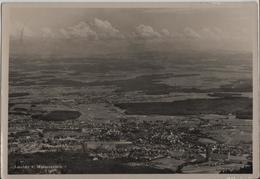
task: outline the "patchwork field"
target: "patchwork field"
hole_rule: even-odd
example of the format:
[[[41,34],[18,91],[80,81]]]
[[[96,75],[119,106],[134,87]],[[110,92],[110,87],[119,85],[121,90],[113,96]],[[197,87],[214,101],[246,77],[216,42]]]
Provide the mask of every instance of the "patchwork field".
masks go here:
[[[128,55],[123,54],[78,58],[58,58],[12,57],[10,61],[9,88],[9,173],[68,173],[72,174],[87,173],[196,173],[245,172],[250,173],[250,164],[252,160],[252,66],[250,54],[242,54],[224,52],[214,53],[193,52],[187,53],[176,52],[158,53],[139,52]]]

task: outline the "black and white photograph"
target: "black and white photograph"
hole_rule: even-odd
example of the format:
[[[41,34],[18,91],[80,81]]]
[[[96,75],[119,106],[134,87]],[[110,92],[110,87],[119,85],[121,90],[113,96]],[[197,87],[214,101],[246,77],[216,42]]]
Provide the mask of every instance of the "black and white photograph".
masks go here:
[[[98,6],[64,7],[54,6],[14,7],[9,9],[8,108],[8,161],[7,171],[9,175],[34,174],[174,174],[227,174],[253,174],[253,71],[257,13],[257,3],[239,3],[173,3],[163,6],[122,6]]]

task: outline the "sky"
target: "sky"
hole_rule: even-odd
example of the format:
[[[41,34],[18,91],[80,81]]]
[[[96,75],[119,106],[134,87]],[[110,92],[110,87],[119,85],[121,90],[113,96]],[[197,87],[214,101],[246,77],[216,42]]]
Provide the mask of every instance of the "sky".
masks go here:
[[[33,41],[46,40],[44,41],[67,40],[71,39],[80,41],[84,40],[85,43],[92,42],[106,43],[118,41],[131,42],[136,42],[141,41],[147,44],[153,44],[166,42],[171,44],[175,47],[185,44],[192,44],[190,45],[185,45],[193,48],[210,49],[241,50],[250,51],[252,48],[256,18],[256,13],[255,4],[245,3],[238,3],[236,4],[208,4],[198,5],[184,4],[163,8],[67,8],[58,8],[54,7],[50,8],[42,7],[32,8],[28,7],[18,8],[13,8],[10,15],[11,21],[11,39],[15,41],[23,39],[25,41],[29,39]]]

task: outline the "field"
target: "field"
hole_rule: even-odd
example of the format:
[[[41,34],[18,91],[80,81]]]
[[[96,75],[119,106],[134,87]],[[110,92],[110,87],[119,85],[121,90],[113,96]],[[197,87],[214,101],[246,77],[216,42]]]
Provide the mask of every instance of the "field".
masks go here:
[[[218,173],[231,170],[238,173],[252,162],[252,68],[251,55],[247,53],[211,52],[192,51],[188,53],[179,51],[173,52],[138,51],[129,53],[122,52],[77,58],[73,57],[57,57],[13,56],[10,60],[9,89],[9,174],[25,173],[64,173],[68,174],[91,173]],[[105,142],[100,148],[85,147],[96,142]],[[132,145],[122,145],[117,142],[124,141]],[[215,159],[216,155],[220,156],[224,159]],[[34,166],[43,166],[38,168]]]

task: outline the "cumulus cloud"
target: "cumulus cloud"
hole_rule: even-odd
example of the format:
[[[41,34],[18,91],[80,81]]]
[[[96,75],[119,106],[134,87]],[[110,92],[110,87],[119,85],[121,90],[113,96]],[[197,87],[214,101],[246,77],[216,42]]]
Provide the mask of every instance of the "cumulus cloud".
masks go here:
[[[208,39],[212,40],[211,39],[215,40],[219,40],[221,39],[223,35],[221,30],[218,28],[212,28],[206,27],[202,29],[201,32],[201,36],[204,38]]]
[[[55,38],[55,34],[54,33],[50,28],[46,27],[42,29],[41,30],[41,36],[45,38]]]
[[[135,29],[135,32],[136,36],[143,38],[158,38],[162,36],[159,32],[155,31],[151,26],[140,24],[142,25],[138,25]]]
[[[60,33],[62,37],[69,38],[70,38],[70,34],[66,29],[62,28],[60,30],[59,28],[59,33]]]
[[[112,25],[109,21],[105,20],[100,20],[102,19],[95,18],[94,21],[94,27],[96,30],[98,34],[101,38],[123,38],[124,36],[119,30],[112,26]]]
[[[194,30],[188,27],[187,26],[184,30],[184,34],[187,38],[200,39],[201,37],[201,35]]]
[[[168,29],[163,28],[162,30],[162,34],[165,36],[171,36],[171,34]]]
[[[166,38],[168,39],[170,38],[174,38],[174,39],[178,38],[182,38],[185,36],[183,34],[179,32],[173,31],[170,32],[168,29],[164,28],[161,30],[161,35]]]
[[[135,32],[133,34],[137,37],[139,37],[147,39],[153,39],[168,40],[179,39],[185,37],[184,33],[183,32],[169,31],[168,29],[164,28],[163,28],[159,31],[153,30],[155,29],[151,26],[140,24],[142,25],[138,25],[135,29]]]
[[[79,38],[92,39],[96,39],[98,38],[98,34],[92,29],[88,23],[82,21],[73,26],[71,26],[65,29],[64,28],[60,29],[61,34],[65,36],[63,37],[70,38]]]
[[[95,18],[93,21],[88,23],[83,21],[80,22],[75,25],[65,28],[61,28],[59,31],[59,32],[63,37],[68,38],[82,38],[87,39],[98,40],[114,38],[122,38],[124,37],[122,33],[117,29],[108,21]]]
[[[117,28],[111,22],[107,20],[97,18],[93,18],[93,19],[87,22],[85,21],[81,21],[73,25],[56,29],[54,28],[46,27],[38,29],[32,29],[28,26],[22,23],[16,23],[12,24],[12,29],[11,33],[12,37],[18,39],[22,37],[25,38],[47,38],[73,39],[77,38],[84,39],[96,40],[117,39],[122,39],[124,38],[130,40],[131,38],[152,39],[165,41],[172,40],[211,40],[213,41],[225,39],[238,40],[242,38],[247,38],[246,33],[243,33],[243,29],[235,34],[230,35],[230,33],[223,30],[217,27],[212,26],[206,27],[205,26],[195,30],[191,27],[187,27],[179,31],[169,30],[166,28],[158,29],[152,26],[143,24],[138,25],[133,27],[132,33],[122,32]]]

